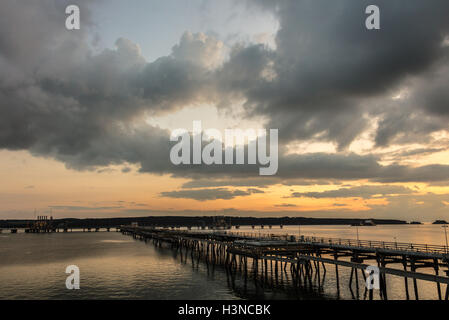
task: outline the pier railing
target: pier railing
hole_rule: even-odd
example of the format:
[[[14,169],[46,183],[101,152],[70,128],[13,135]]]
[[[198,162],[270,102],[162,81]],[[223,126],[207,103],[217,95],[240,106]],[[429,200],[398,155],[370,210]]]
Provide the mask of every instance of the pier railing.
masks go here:
[[[218,236],[235,237],[244,240],[254,241],[277,240],[287,241],[291,244],[300,243],[305,243],[317,245],[337,246],[344,247],[367,249],[383,249],[392,251],[409,252],[414,252],[432,254],[449,255],[449,247],[438,245],[422,244],[398,242],[393,242],[373,240],[360,240],[352,239],[332,238],[320,237],[301,235],[302,236],[287,234],[273,234],[258,232],[245,232],[223,231],[216,231],[209,233],[212,236],[216,235]],[[205,235],[205,232],[185,231],[172,231],[190,235],[199,234]]]
[[[347,239],[325,238],[309,237],[305,237],[299,241],[307,242],[346,246],[366,248],[387,249],[401,251],[421,252],[426,253],[431,253],[446,254],[449,252],[449,248],[446,246],[423,244],[408,243],[379,241]]]
[[[285,240],[305,243],[320,244],[335,245],[353,247],[376,249],[385,249],[401,251],[417,252],[439,254],[449,254],[449,247],[439,245],[419,244],[413,243],[393,242],[370,240],[343,239],[339,238],[331,238],[308,236],[297,236],[285,234],[283,235],[279,235],[263,233],[252,233],[232,232],[231,234],[237,235],[237,236],[250,239],[273,240]]]

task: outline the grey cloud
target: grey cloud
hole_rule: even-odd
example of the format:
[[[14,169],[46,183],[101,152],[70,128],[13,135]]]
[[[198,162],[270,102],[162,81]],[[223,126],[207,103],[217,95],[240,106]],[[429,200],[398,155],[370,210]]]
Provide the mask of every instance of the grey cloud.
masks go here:
[[[338,215],[340,217],[347,217],[354,218],[354,212],[343,208],[331,211],[317,210],[305,210],[299,211],[285,210],[265,211],[245,210],[241,210],[233,208],[225,208],[227,209],[213,210],[158,210],[136,209],[123,210],[122,215],[124,213],[143,216],[150,215],[165,215],[180,216],[184,215],[191,216],[209,216],[213,215],[226,216],[237,216],[260,217],[278,217],[295,216],[299,217],[310,216],[318,216],[318,217]],[[363,217],[361,216],[371,217],[364,213],[360,213],[358,216]],[[372,215],[372,212],[368,213]]]
[[[34,155],[56,158],[71,168],[93,170],[110,165],[137,164],[142,172],[161,174],[193,179],[186,187],[265,186],[280,183],[286,184],[365,179],[382,182],[440,182],[449,180],[449,167],[444,165],[423,166],[415,168],[399,165],[381,166],[377,156],[362,156],[349,153],[292,155],[280,154],[278,177],[257,180],[258,166],[172,166],[169,160],[169,131],[147,125],[141,119],[148,114],[154,115],[172,112],[191,103],[212,102],[224,107],[236,97],[245,99],[246,116],[261,115],[268,117],[270,128],[279,128],[281,143],[304,139],[334,141],[343,151],[367,126],[366,114],[382,117],[375,137],[378,146],[394,142],[402,143],[428,139],[427,135],[447,126],[446,112],[448,73],[445,68],[448,49],[440,44],[449,31],[449,3],[443,0],[421,1],[377,1],[382,8],[382,31],[370,33],[363,28],[364,10],[369,1],[259,1],[255,3],[277,15],[281,27],[276,38],[277,49],[273,50],[261,45],[240,45],[233,48],[230,59],[219,68],[211,70],[206,57],[219,57],[219,41],[197,34],[186,34],[174,48],[172,54],[149,63],[143,58],[137,45],[126,39],[118,39],[115,49],[94,54],[89,46],[89,36],[92,31],[88,1],[69,1],[81,5],[85,24],[81,32],[67,32],[64,27],[64,6],[68,1],[42,1],[38,3],[6,0],[1,3],[0,21],[0,148],[14,150],[27,149]],[[385,101],[403,84],[410,84],[411,97],[398,102]],[[268,66],[275,75],[271,80],[261,76]]]
[[[178,166],[170,165],[164,156],[169,154],[168,146],[164,146],[168,150],[160,155],[148,154],[151,160],[142,164],[142,172],[167,173],[175,177],[191,178],[191,182],[184,183],[183,188],[232,186],[247,186],[264,187],[277,184],[288,185],[317,185],[340,184],[340,180],[368,180],[374,182],[390,183],[401,182],[428,182],[449,181],[449,165],[428,165],[413,167],[394,163],[390,165],[380,165],[378,156],[370,155],[359,155],[352,153],[346,153],[328,154],[324,153],[279,155],[279,170],[276,176],[268,178],[258,176],[258,165],[223,166],[217,165],[206,166],[202,165],[196,165]],[[163,141],[159,148],[164,149]],[[211,182],[205,182],[207,178]]]
[[[247,191],[248,192],[252,194],[260,194],[265,193],[264,191],[259,189],[253,188],[248,188]]]
[[[340,181],[336,180],[310,180],[304,179],[298,178],[300,179],[286,179],[281,182],[282,185],[291,186],[302,186],[329,185],[340,185],[341,183]]]
[[[98,54],[93,54],[89,46],[89,1],[69,1],[80,6],[83,13],[83,27],[81,32],[68,32],[65,28],[65,2],[44,1],[38,4],[6,0],[2,2],[0,14],[0,66],[5,68],[0,77],[0,148],[15,150],[27,149],[35,155],[52,157],[64,162],[69,168],[86,169],[127,162],[141,164],[143,171],[155,170],[157,166],[162,167],[161,159],[155,159],[154,155],[167,150],[169,132],[145,124],[142,120],[146,114],[157,114],[169,112],[193,102],[204,102],[214,94],[210,84],[210,72],[202,66],[174,56],[162,57],[151,63],[147,63],[141,54],[138,46],[127,39],[119,39],[114,50],[107,49]],[[178,51],[190,44],[187,40],[178,45]],[[33,12],[33,16],[25,19],[29,12]],[[167,151],[163,160],[167,163],[168,155]]]
[[[372,179],[373,181],[386,182],[430,182],[445,181],[449,180],[449,166],[445,165],[428,165],[417,167],[412,167],[397,165],[391,165],[383,168],[383,169],[377,178]]]
[[[274,177],[270,178],[264,177],[258,177],[240,178],[238,177],[226,179],[206,179],[200,178],[186,182],[181,187],[185,189],[198,188],[221,187],[227,187],[231,186],[236,187],[251,187],[266,188],[271,185],[302,186],[325,185],[337,185],[341,183],[336,180],[331,181],[325,180],[313,180],[288,178]]]
[[[380,216],[390,216],[393,211],[396,217],[404,217],[405,219],[416,220],[426,222],[433,222],[434,220],[443,218],[447,220],[449,207],[444,202],[449,203],[449,194],[441,194],[441,195],[429,193],[422,195],[401,195],[388,198],[388,205],[377,205],[379,206],[369,205],[372,208],[370,212],[374,212]]]
[[[375,138],[376,146],[385,147],[392,144],[406,144],[419,143],[426,144],[432,141],[430,134],[437,131],[444,130],[448,127],[446,125],[447,121],[443,118],[434,116],[421,109],[413,107],[415,105],[409,105],[405,102],[397,102],[396,105],[392,105],[390,109],[381,113],[381,119],[379,123]]]
[[[385,111],[383,117],[389,121],[395,116],[397,120],[406,119],[410,108],[401,108],[396,116],[380,107],[367,106],[368,99],[376,99],[379,105],[385,104],[399,87],[411,76],[422,76],[447,56],[447,49],[440,44],[449,33],[449,5],[445,0],[423,1],[376,1],[381,10],[381,30],[373,32],[364,28],[365,8],[372,3],[368,1],[299,1],[295,0],[265,1],[252,0],[251,2],[273,12],[279,18],[280,28],[276,37],[277,51],[255,50],[253,46],[246,48],[238,57],[224,66],[232,69],[244,68],[245,63],[270,59],[274,62],[274,70],[278,76],[275,81],[261,81],[260,77],[254,76],[255,80],[239,84],[240,90],[248,99],[248,115],[265,114],[270,120],[269,127],[284,128],[280,133],[283,140],[303,140],[317,136],[322,140],[336,142],[341,150],[348,146],[367,126],[365,115],[378,115],[381,109]],[[412,130],[427,134],[441,128],[430,120],[422,122],[412,121],[418,128],[407,126],[407,122],[398,127],[406,132]],[[437,110],[445,110],[444,103],[447,99],[436,93],[446,93],[444,82],[437,81],[428,91],[438,105]],[[389,140],[387,129],[395,126],[382,124],[377,140],[378,144]],[[425,109],[434,109],[432,99],[427,99]],[[265,64],[257,65],[259,74]],[[257,70],[252,70],[251,75],[258,75]]]
[[[214,189],[206,189],[186,190],[176,191],[162,192],[161,195],[163,197],[177,198],[188,199],[193,199],[199,201],[204,201],[221,199],[226,200],[234,199],[235,197],[248,196],[254,193],[262,193],[264,192],[256,189],[248,189],[247,191],[239,190],[234,190],[234,191],[224,188],[216,188]]]
[[[334,190],[319,192],[293,193],[291,196],[295,198],[303,197],[314,198],[371,198],[375,195],[381,195],[383,196],[400,194],[400,195],[413,193],[413,190],[402,186],[396,186],[386,185],[380,186],[366,185],[368,186],[363,186],[347,188],[342,188]]]
[[[424,182],[449,181],[449,165],[427,165],[415,167],[397,164],[383,165],[378,164],[380,159],[372,155],[363,156],[355,154],[335,154],[315,153],[317,154],[295,155],[290,155],[282,157],[279,161],[279,176],[291,179],[297,178],[308,179],[318,179],[353,180],[366,179],[375,182],[391,183],[398,182]]]
[[[269,185],[277,184],[280,180],[276,178],[270,178],[258,177],[260,178],[236,179],[229,179],[225,180],[219,179],[204,179],[192,180],[187,182],[182,185],[182,188],[188,189],[193,188],[223,187],[235,186],[236,187],[253,187],[255,186],[261,188],[265,188]]]
[[[284,203],[282,204],[275,205],[275,207],[282,207],[287,208],[292,207],[296,207],[298,206],[294,204]]]
[[[203,33],[194,34],[187,32],[182,36],[179,44],[173,47],[173,55],[176,59],[189,61],[190,62],[210,69],[219,66],[224,58],[223,53],[223,43],[213,37],[209,37]]]
[[[348,205],[346,204],[338,203],[334,203],[333,206],[338,207],[344,207]]]
[[[384,103],[383,108],[377,108],[378,114],[381,118],[375,139],[377,146],[385,146],[389,144],[425,143],[431,141],[429,134],[442,130],[447,130],[448,113],[447,107],[449,100],[449,96],[446,88],[449,86],[449,75],[448,54],[449,48],[442,48],[446,55],[445,59],[437,63],[425,73],[418,77],[413,77],[404,83],[405,91],[404,97],[392,103],[392,102]]]
[[[125,207],[121,206],[113,206],[95,207],[75,206],[48,206],[52,209],[59,210],[79,211],[92,211],[111,210],[122,209]]]
[[[129,167],[126,167],[122,168],[121,172],[124,173],[128,173],[132,171],[133,170]]]
[[[446,148],[417,148],[419,149],[415,149],[407,151],[403,151],[396,154],[394,155],[401,157],[406,157],[420,155],[426,155],[441,152],[446,150]]]

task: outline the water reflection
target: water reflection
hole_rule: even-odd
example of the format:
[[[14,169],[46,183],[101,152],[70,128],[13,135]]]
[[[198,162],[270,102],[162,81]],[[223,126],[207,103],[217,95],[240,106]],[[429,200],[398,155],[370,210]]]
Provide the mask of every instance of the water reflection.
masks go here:
[[[332,266],[327,266],[326,272],[306,282],[298,283],[293,281],[290,273],[281,273],[278,280],[268,276],[265,280],[241,272],[231,273],[223,267],[208,265],[186,253],[132,239],[119,233],[103,233],[10,234],[1,234],[0,239],[0,299],[211,299],[342,299],[365,298],[363,279],[360,275],[359,292],[348,290],[349,272],[340,268],[340,291],[337,290],[335,270]],[[444,233],[439,226],[419,225],[417,226],[389,226],[363,227],[359,229],[361,239],[391,241],[394,236],[401,242],[414,242],[440,245],[444,243]],[[301,232],[305,234],[327,237],[354,238],[354,230],[347,226],[301,226]],[[65,289],[65,267],[72,264],[77,265],[81,271],[81,290],[73,291]],[[404,299],[404,279],[388,275],[388,293],[390,299]],[[422,299],[437,299],[435,284],[417,281]],[[299,228],[286,226],[282,229],[274,227],[260,232],[283,234],[288,233],[295,234]],[[250,232],[251,228],[242,227],[240,232]]]

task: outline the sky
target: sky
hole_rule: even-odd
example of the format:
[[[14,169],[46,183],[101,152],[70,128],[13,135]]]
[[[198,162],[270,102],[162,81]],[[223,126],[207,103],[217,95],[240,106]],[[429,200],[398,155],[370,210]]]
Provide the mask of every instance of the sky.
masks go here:
[[[142,0],[120,1],[55,0],[25,1],[3,0],[0,5],[0,194],[0,219],[29,219],[41,214],[57,217],[125,217],[160,215],[214,215],[384,218],[425,221],[449,218],[449,18],[449,3],[444,0],[375,1],[275,0],[208,1]],[[170,160],[170,133],[179,127],[192,131],[193,121],[201,121],[204,129],[278,129],[279,138],[279,165],[276,175],[260,176],[255,165],[174,165]],[[81,30],[67,30],[65,8],[70,4],[80,6]],[[373,3],[380,8],[380,30],[367,30],[365,8]]]

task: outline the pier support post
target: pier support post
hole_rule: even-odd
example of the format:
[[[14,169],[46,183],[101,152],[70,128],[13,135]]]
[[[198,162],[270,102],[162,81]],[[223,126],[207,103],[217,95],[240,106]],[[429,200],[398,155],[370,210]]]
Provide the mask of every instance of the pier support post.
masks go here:
[[[416,278],[413,278],[414,289],[415,299],[418,300],[419,300],[419,298],[417,282]],[[412,272],[415,272],[416,270],[415,264],[415,260],[413,258],[411,261],[411,268]]]
[[[435,275],[438,276],[439,274],[439,267],[438,260],[436,257],[434,260],[434,265]],[[442,300],[441,287],[439,282],[435,283],[437,284],[437,288],[439,300]]]
[[[408,300],[410,299],[409,295],[408,278],[406,276],[404,277],[405,287],[406,299]],[[407,271],[407,257],[405,256],[403,256],[403,265],[404,271]]]

